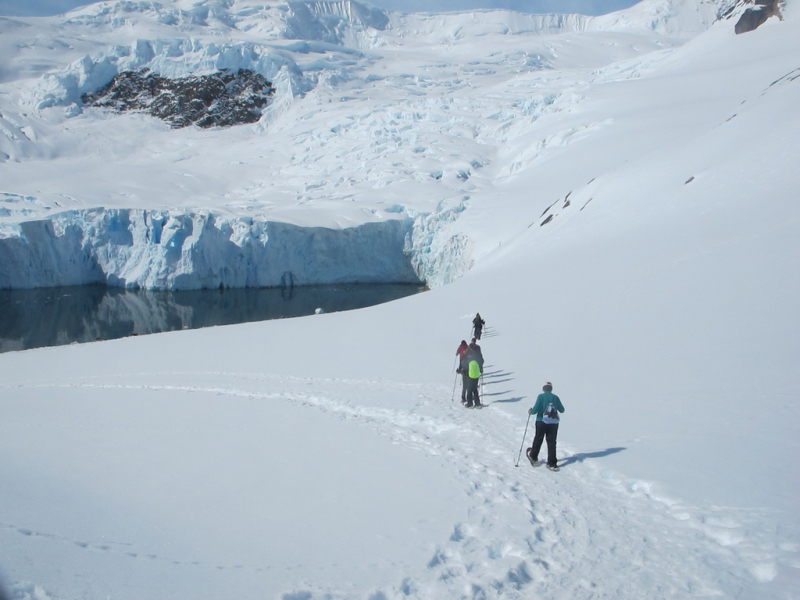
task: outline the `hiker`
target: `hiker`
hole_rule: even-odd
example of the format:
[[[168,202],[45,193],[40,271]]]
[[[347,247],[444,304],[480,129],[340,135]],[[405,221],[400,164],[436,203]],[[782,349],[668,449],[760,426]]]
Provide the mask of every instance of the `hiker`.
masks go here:
[[[463,357],[459,366],[462,376],[462,381],[466,394],[465,398],[462,391],[462,396],[467,408],[482,407],[479,396],[478,385],[483,369],[484,360],[482,354],[481,349],[473,339]]]
[[[462,380],[461,403],[466,404],[466,396],[468,388],[467,373],[461,366],[465,354],[468,350],[468,345],[466,341],[462,340],[460,345],[458,348],[456,353],[458,357],[458,366],[455,372],[461,375]]]
[[[466,408],[481,408],[482,406],[479,395],[479,383],[482,372],[477,360],[471,360],[467,371],[468,379],[468,386]]]
[[[471,353],[476,356],[480,366],[482,372],[483,370],[484,360],[482,354],[481,346],[477,344],[476,338],[472,338],[467,350],[468,353]]]
[[[535,434],[532,445],[526,453],[533,467],[537,467],[541,464],[538,458],[542,443],[545,438],[547,442],[547,467],[552,470],[558,471],[556,452],[557,437],[559,422],[559,413],[564,413],[565,409],[559,397],[552,393],[553,385],[548,381],[543,387],[543,393],[539,394],[535,404],[529,411],[529,415],[536,415]]]
[[[477,340],[481,340],[482,329],[485,324],[485,322],[481,317],[478,312],[473,320],[473,326],[474,336]]]

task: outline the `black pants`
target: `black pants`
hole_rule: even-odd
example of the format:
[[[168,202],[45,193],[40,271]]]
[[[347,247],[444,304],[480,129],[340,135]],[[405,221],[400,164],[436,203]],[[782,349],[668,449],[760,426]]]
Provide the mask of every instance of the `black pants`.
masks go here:
[[[558,428],[558,424],[549,424],[542,421],[536,421],[535,432],[531,453],[533,459],[538,460],[539,453],[544,440],[546,437],[548,453],[547,466],[557,466],[556,449]]]
[[[469,381],[470,379],[467,372],[461,372],[462,381],[462,385],[461,398],[462,403],[465,403],[467,400],[467,395],[469,388]]]
[[[468,383],[467,392],[467,406],[478,405],[480,404],[479,393],[479,379],[473,379],[467,376],[466,381]]]

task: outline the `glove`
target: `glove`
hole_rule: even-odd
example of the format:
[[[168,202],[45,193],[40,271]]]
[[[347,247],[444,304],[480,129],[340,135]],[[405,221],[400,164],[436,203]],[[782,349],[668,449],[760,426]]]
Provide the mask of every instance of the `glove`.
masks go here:
[[[535,414],[533,408],[532,408],[530,409],[529,410],[529,415],[531,415],[531,416]]]

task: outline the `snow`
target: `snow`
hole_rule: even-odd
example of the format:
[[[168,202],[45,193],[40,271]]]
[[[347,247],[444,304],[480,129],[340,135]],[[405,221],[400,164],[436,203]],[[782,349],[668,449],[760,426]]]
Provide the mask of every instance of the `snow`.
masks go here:
[[[719,3],[647,1],[612,16],[564,18],[561,30],[508,11],[388,16],[384,30],[345,16],[347,3],[333,3],[304,24],[321,35],[308,41],[282,38],[291,4],[214,3],[200,16],[193,2],[162,2],[158,11],[139,3],[103,3],[59,17],[0,20],[2,53],[0,172],[0,274],[27,285],[80,270],[58,246],[68,240],[107,258],[101,276],[139,282],[200,280],[207,271],[217,286],[229,239],[269,252],[256,228],[284,227],[295,275],[341,276],[351,269],[314,268],[315,255],[302,252],[314,227],[336,240],[370,228],[403,230],[390,252],[373,246],[383,235],[359,237],[360,265],[380,275],[402,266],[433,285],[432,291],[362,310],[0,354],[0,562],[12,597],[27,598],[440,598],[792,598],[800,596],[799,436],[800,245],[798,204],[798,15],[794,5],[749,34],[734,35],[735,17],[714,22]],[[204,69],[216,46],[262,70],[280,58],[281,96],[257,125],[216,130],[172,129],[147,115],[112,115],[78,105],[59,82],[71,72],[78,87],[100,65],[117,66],[136,54],[140,39],[155,49],[150,64],[168,65],[168,48],[188,48],[173,70]],[[205,223],[225,244],[198,241],[182,246],[181,259],[206,242],[204,261],[170,272],[160,244],[111,243],[148,229],[102,226],[112,214]],[[567,408],[559,430],[559,473],[517,464],[530,406],[546,380]],[[454,352],[478,310],[485,320],[484,410],[464,411],[455,399]],[[50,256],[50,268],[9,267],[8,244],[28,244],[49,226],[53,233],[29,256]],[[37,109],[48,92],[57,102]]]

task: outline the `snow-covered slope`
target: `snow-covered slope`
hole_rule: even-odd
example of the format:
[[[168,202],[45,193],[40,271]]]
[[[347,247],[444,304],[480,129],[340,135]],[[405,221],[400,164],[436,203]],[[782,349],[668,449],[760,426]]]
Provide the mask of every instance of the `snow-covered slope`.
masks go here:
[[[541,116],[574,110],[582,100],[583,77],[550,74],[579,67],[597,68],[673,46],[709,23],[713,5],[704,3],[688,17],[687,2],[650,1],[617,15],[593,18],[576,15],[525,15],[503,11],[440,15],[395,15],[351,1],[261,5],[240,0],[229,2],[103,2],[52,19],[4,19],[2,43],[7,62],[0,108],[0,153],[6,164],[0,220],[7,222],[0,245],[13,244],[16,262],[7,262],[0,285],[18,287],[97,281],[132,286],[168,285],[185,274],[186,265],[198,264],[191,230],[171,240],[190,240],[180,249],[182,265],[156,258],[169,250],[150,247],[153,238],[131,253],[154,260],[138,269],[154,276],[132,277],[123,261],[107,260],[92,250],[106,243],[81,226],[96,208],[176,212],[175,223],[192,221],[199,211],[223,212],[247,229],[251,219],[284,221],[303,226],[348,227],[391,219],[412,219],[424,236],[409,237],[401,253],[384,259],[414,264],[417,276],[434,286],[454,280],[470,262],[474,240],[453,222],[468,204],[524,165],[537,145],[513,154],[508,150]],[[85,95],[94,93],[120,73],[145,69],[168,79],[250,69],[267,78],[277,89],[259,124],[227,130],[176,132],[144,114],[120,114],[85,105]],[[63,272],[37,257],[54,254],[44,238],[27,239],[16,224],[66,210],[76,217],[81,239],[74,247],[88,268]],[[35,276],[15,269],[25,263],[42,265]],[[219,260],[225,260],[230,236],[219,238]],[[298,276],[309,283],[327,281],[310,272]],[[295,262],[274,267],[280,273],[299,268]],[[378,267],[369,272],[368,280],[389,275]],[[576,31],[598,31],[592,36],[564,37]],[[192,285],[210,285],[208,277],[196,276]],[[52,238],[54,248],[68,242]]]
[[[335,598],[792,598],[800,596],[798,493],[800,289],[800,176],[795,164],[800,148],[800,15],[792,4],[753,32],[735,36],[736,15],[699,27],[721,4],[650,2],[561,32],[496,27],[509,13],[406,17],[388,13],[337,21],[346,4],[335,3],[306,24],[318,34],[314,40],[285,39],[285,20],[300,13],[289,4],[203,3],[160,3],[100,4],[58,19],[6,21],[0,41],[8,51],[0,101],[8,160],[2,163],[3,243],[25,244],[18,232],[53,213],[75,210],[73,236],[95,249],[88,214],[208,215],[208,221],[346,227],[395,221],[418,237],[402,250],[416,270],[424,263],[431,279],[449,271],[449,286],[366,310],[0,355],[0,480],[0,560],[14,593],[22,598],[265,597],[285,600]],[[212,69],[247,62],[265,75],[274,58],[278,97],[259,124],[218,130],[173,129],[147,115],[114,115],[68,102],[57,82],[136,60],[140,38],[154,51],[150,64]],[[526,429],[526,411],[548,379],[567,407],[559,433],[560,474],[515,466]],[[465,411],[454,401],[453,354],[477,310],[486,318],[484,410]]]

